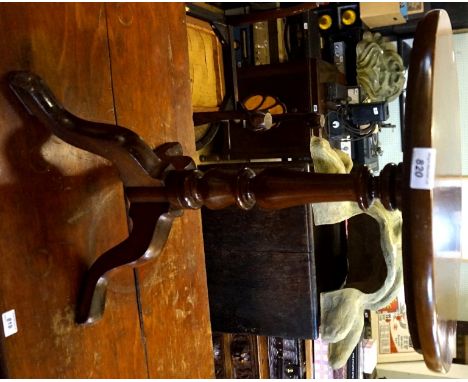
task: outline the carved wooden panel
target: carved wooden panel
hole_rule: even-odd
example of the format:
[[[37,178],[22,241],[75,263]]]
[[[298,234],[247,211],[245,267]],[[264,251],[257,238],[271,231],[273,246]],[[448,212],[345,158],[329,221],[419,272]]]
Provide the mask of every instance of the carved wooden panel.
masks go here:
[[[216,378],[221,379],[231,378],[234,379],[286,379],[301,379],[306,377],[306,370],[307,360],[305,350],[305,340],[285,339],[277,337],[271,337],[257,336],[249,334],[233,334],[214,332],[213,337],[214,354]],[[309,368],[312,361],[309,359]]]

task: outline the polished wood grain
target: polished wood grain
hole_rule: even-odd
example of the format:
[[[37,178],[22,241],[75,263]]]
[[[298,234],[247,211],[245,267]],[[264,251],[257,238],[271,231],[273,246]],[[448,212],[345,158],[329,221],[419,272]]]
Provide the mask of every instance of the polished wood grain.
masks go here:
[[[409,327],[414,347],[423,354],[427,366],[434,371],[447,371],[450,367],[453,355],[450,349],[449,338],[455,336],[456,322],[441,319],[436,310],[436,304],[434,270],[434,249],[432,231],[432,191],[409,189],[412,153],[413,147],[432,147],[434,130],[433,100],[434,96],[434,69],[436,46],[439,33],[451,27],[447,13],[437,10],[429,13],[418,25],[414,41],[408,78],[405,130],[404,172],[403,213],[403,248],[404,282]]]
[[[169,141],[181,142],[185,154],[191,155],[195,154],[195,140],[192,119],[187,37],[183,4],[122,4],[107,4],[110,49],[117,121],[121,125],[131,128],[153,147]],[[185,211],[182,218],[176,219],[164,251],[157,260],[137,270],[137,277],[140,293],[142,329],[146,344],[149,377],[185,378],[192,377],[205,378],[214,376],[214,365],[209,317],[207,288],[201,228],[200,211]]]
[[[165,178],[165,187],[130,187],[126,189],[127,195],[132,202],[169,202],[174,208],[189,209],[197,209],[204,206],[210,209],[221,209],[234,205],[247,211],[256,205],[264,209],[281,209],[304,204],[343,201],[354,201],[363,209],[367,209],[375,198],[379,198],[389,211],[401,207],[401,185],[402,165],[388,164],[382,171],[380,176],[373,176],[367,167],[358,167],[349,174],[331,174],[307,173],[280,167],[271,167],[257,173],[250,168],[244,167],[239,170],[234,170],[228,166],[214,166],[205,173],[198,170],[168,172]]]
[[[90,326],[74,325],[75,304],[85,271],[91,263],[100,264],[103,251],[111,262],[120,261],[113,252],[127,236],[129,229],[119,176],[106,160],[70,146],[56,137],[108,158],[117,165],[123,185],[130,186],[135,182],[134,173],[119,165],[121,156],[108,155],[116,146],[112,139],[130,139],[129,145],[135,148],[135,132],[143,136],[150,146],[140,146],[152,157],[151,147],[170,141],[180,141],[190,153],[194,153],[194,136],[191,113],[187,42],[183,4],[99,4],[82,6],[72,5],[13,6],[1,14],[4,30],[19,29],[0,67],[4,73],[26,69],[39,74],[70,112],[87,120],[105,122],[110,125],[98,125],[82,121],[70,129],[52,129],[54,135],[28,115],[3,85],[6,118],[5,163],[17,166],[6,183],[4,195],[11,199],[12,211],[6,210],[4,249],[8,254],[3,272],[8,277],[2,281],[2,310],[16,309],[20,332],[2,342],[2,372],[7,377],[211,377],[214,371],[199,213],[189,211],[174,229],[161,259],[139,273],[124,267],[110,276],[106,311],[103,319]],[[157,217],[158,204],[130,206],[134,229],[151,238],[151,226],[137,228],[135,213]],[[114,137],[96,146],[88,135],[95,138],[98,127]],[[133,132],[115,128],[115,136],[110,132],[116,122],[132,127]],[[11,86],[24,102],[21,87]],[[56,119],[39,118],[47,126]],[[78,125],[87,127],[82,136]],[[20,22],[17,14],[25,14]]]
[[[3,375],[16,378],[77,377],[144,377],[148,375],[144,354],[144,342],[141,336],[133,272],[127,269],[116,274],[108,294],[109,308],[105,320],[90,328],[77,327],[74,322],[74,307],[83,273],[99,254],[119,243],[128,234],[121,184],[115,171],[108,162],[92,154],[75,148],[52,136],[45,127],[29,117],[7,86],[5,74],[14,70],[33,70],[43,77],[61,100],[75,113],[86,119],[115,123],[107,37],[105,7],[99,4],[9,4],[2,6],[0,13],[1,46],[0,65],[1,78],[0,89],[0,131],[1,207],[2,212],[0,244],[2,260],[0,264],[0,313],[15,308],[19,332],[0,340],[3,354]]]

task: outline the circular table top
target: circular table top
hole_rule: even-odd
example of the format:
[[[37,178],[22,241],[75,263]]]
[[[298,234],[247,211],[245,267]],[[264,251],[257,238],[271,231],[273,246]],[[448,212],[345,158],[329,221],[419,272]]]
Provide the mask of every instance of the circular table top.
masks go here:
[[[448,14],[440,9],[428,13],[418,25],[414,40],[408,77],[405,131],[403,209],[403,255],[405,295],[409,327],[414,347],[422,353],[427,366],[434,371],[446,372],[450,367],[454,354],[458,300],[458,280],[460,269],[461,173],[461,147],[458,102],[458,86],[454,53],[452,47],[452,30]]]

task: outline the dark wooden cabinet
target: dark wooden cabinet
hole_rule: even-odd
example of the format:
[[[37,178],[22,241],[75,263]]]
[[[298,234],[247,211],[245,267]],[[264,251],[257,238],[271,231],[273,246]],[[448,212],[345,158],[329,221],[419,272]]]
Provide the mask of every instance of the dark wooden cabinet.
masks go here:
[[[241,102],[248,97],[257,94],[271,95],[277,97],[286,105],[288,112],[311,112],[326,113],[326,105],[325,82],[338,82],[343,83],[344,79],[334,66],[324,61],[310,58],[284,63],[255,66],[238,69],[237,74],[238,95]],[[241,124],[231,123],[229,129],[224,130],[224,156],[229,159],[248,159],[279,158],[310,159],[310,140],[313,134],[318,132],[319,126],[310,126],[304,121],[283,121],[279,127],[260,133],[243,128]]]
[[[316,315],[317,300],[313,252],[309,241],[311,225],[310,214],[306,207],[296,207],[272,213],[259,211],[241,212],[232,208],[221,212],[203,211],[203,218],[206,223],[204,233],[212,330],[231,333],[248,332],[263,335],[299,338],[315,338],[317,334]],[[290,238],[292,229],[296,232],[294,239]],[[289,229],[285,229],[284,224],[287,224]]]
[[[249,212],[233,208],[217,211],[203,210],[202,215],[211,320],[213,331],[233,333],[245,333],[286,338],[315,339],[318,335],[319,311],[318,298],[320,291],[339,288],[345,278],[347,267],[341,237],[344,232],[339,225],[325,226],[318,229],[313,227],[311,204],[274,211],[266,211],[255,208]],[[321,265],[321,274],[317,280],[316,264],[317,260]],[[302,164],[302,169],[306,171],[309,164]],[[319,232],[317,243],[314,236]]]

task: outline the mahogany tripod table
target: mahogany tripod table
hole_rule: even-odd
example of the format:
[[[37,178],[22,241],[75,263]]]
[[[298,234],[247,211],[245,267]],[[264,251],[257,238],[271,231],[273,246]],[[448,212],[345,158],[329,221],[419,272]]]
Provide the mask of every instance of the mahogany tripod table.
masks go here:
[[[62,107],[43,81],[32,72],[15,72],[11,74],[10,85],[29,113],[40,119],[58,137],[75,146],[99,155],[111,161],[119,171],[128,203],[129,237],[99,257],[87,272],[77,306],[76,319],[78,323],[90,324],[107,317],[104,313],[106,288],[113,280],[107,276],[116,268],[128,265],[135,266],[157,257],[164,246],[174,219],[182,215],[183,210],[200,208],[221,209],[234,204],[243,209],[249,209],[256,205],[265,209],[280,209],[302,204],[337,201],[356,201],[364,210],[378,197],[388,210],[401,209],[403,214],[403,253],[406,299],[410,329],[414,347],[422,352],[429,368],[439,371],[448,370],[452,357],[450,343],[455,332],[454,318],[439,307],[444,305],[437,295],[444,288],[440,281],[442,275],[437,266],[440,253],[432,236],[433,212],[447,201],[446,191],[452,200],[460,193],[454,185],[458,169],[445,165],[441,158],[449,153],[452,136],[436,133],[441,121],[437,114],[441,112],[439,102],[447,102],[445,114],[456,109],[456,76],[452,73],[454,63],[450,44],[451,32],[449,19],[445,11],[432,11],[420,22],[414,42],[409,75],[404,159],[403,163],[387,165],[378,176],[372,176],[367,168],[359,167],[350,174],[312,174],[283,169],[267,169],[258,175],[251,169],[245,168],[239,172],[230,172],[221,165],[204,173],[197,169],[191,159],[183,154],[179,143],[167,143],[153,150],[138,135],[123,127],[86,121],[75,116]],[[450,176],[450,182],[439,187],[438,178]],[[445,90],[452,92],[451,96],[440,97]],[[456,206],[446,212],[450,214],[456,210]],[[437,161],[434,153],[437,149]]]

